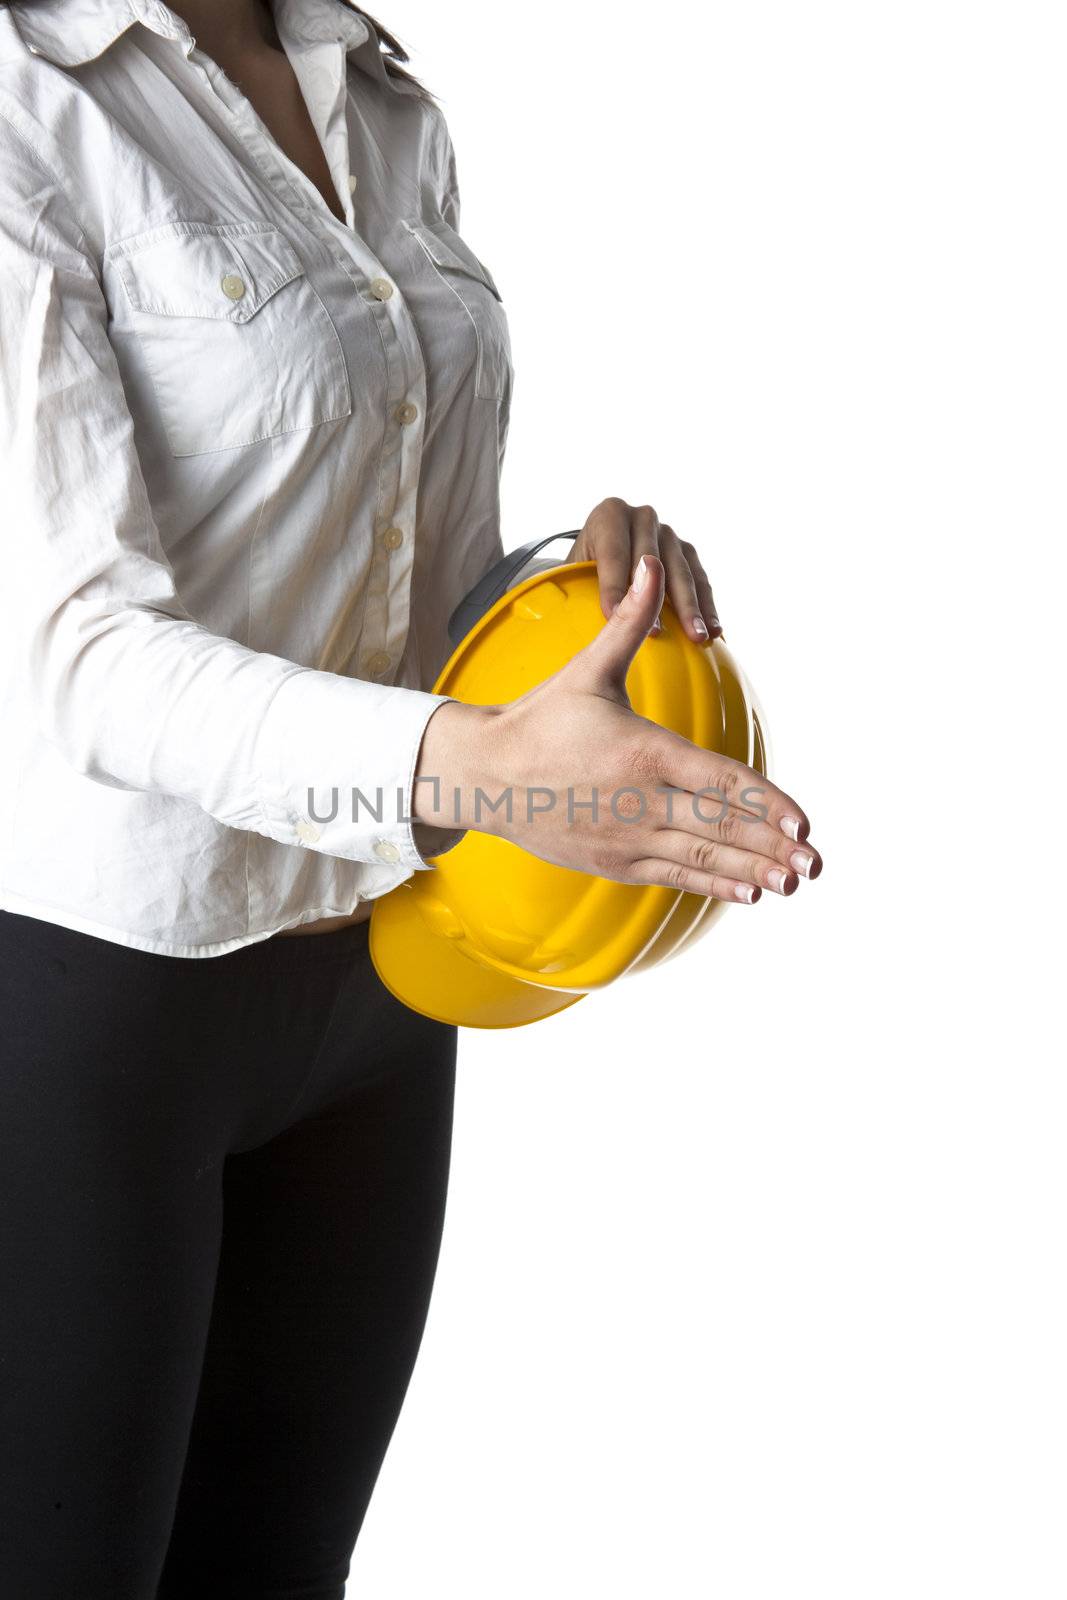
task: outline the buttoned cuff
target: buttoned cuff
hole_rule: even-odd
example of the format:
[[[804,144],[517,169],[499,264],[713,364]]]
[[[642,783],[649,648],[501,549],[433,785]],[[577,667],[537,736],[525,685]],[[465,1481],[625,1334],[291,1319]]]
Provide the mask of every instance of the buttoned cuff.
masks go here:
[[[455,697],[348,678],[304,668],[287,677],[275,695],[257,734],[255,757],[264,832],[273,839],[344,859],[416,870],[432,867],[425,853],[442,854],[462,839],[465,830],[442,830],[413,820],[412,805],[415,772],[426,724],[435,710]]]

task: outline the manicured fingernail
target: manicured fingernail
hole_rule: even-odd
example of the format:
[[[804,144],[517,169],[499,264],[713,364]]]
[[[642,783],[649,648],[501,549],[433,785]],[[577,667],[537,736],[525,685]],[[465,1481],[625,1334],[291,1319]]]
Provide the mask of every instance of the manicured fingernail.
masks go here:
[[[790,857],[790,864],[800,875],[810,879],[813,875],[813,869],[815,858],[811,853],[796,850]]]
[[[632,589],[635,594],[640,594],[645,584],[648,574],[648,566],[644,555],[643,554],[637,565],[632,582]]]
[[[789,837],[796,841],[800,840],[800,819],[792,815],[788,815],[780,818],[780,828]]]
[[[735,893],[737,898],[744,903],[753,904],[760,898],[761,891],[758,887],[738,883],[735,887]]]
[[[786,894],[792,892],[787,888],[788,876],[783,870],[775,869],[767,873],[767,880],[770,887],[780,894]]]
[[[705,638],[709,637],[707,626],[701,617],[695,617],[692,622],[693,629],[700,637]]]

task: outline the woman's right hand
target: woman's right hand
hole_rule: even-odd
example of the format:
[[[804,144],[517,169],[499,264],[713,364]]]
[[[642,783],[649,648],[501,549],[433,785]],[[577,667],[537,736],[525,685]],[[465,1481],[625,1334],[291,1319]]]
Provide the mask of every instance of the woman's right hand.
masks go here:
[[[665,570],[657,557],[647,556],[639,564],[633,584],[594,640],[556,673],[513,702],[485,707],[447,701],[429,718],[420,750],[413,805],[415,819],[445,829],[470,828],[509,839],[546,861],[623,882],[656,885],[752,904],[765,886],[785,896],[794,892],[801,876],[815,878],[821,870],[822,859],[809,841],[809,820],[795,801],[749,766],[700,747],[632,711],[624,685],[631,660],[661,611]]]

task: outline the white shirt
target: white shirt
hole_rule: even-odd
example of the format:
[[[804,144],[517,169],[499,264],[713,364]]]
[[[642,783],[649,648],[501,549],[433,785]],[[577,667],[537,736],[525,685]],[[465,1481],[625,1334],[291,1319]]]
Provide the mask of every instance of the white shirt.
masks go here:
[[[506,315],[489,272],[460,237],[454,152],[441,109],[386,73],[374,30],[339,0],[274,0],[276,27],[297,75],[346,215],[343,224],[175,13],[155,0],[39,0],[0,7],[0,433],[4,486],[0,905],[147,951],[210,957],[386,893],[458,837],[410,823],[412,777],[426,720],[447,697],[427,692],[450,651],[445,625],[453,606],[501,553],[498,497],[513,377]]]

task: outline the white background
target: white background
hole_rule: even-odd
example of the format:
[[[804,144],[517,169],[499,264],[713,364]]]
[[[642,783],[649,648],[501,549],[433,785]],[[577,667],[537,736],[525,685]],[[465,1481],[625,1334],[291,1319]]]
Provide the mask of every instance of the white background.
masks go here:
[[[770,723],[775,778],[809,810],[826,871],[792,899],[736,909],[688,956],[524,1031],[462,1035],[452,1188],[437,1286],[419,1362],[356,1554],[348,1593],[390,1600],[458,1595],[467,1600],[879,1600],[1062,1600],[1067,1592],[1067,1351],[1061,933],[1067,865],[1059,752],[1067,274],[1062,12],[1050,4],[609,3],[573,0],[565,7],[377,0],[445,109],[458,155],[465,236],[494,272],[510,314],[517,387],[505,477],[505,545],[579,524],[605,495],[650,503],[704,554],[730,644],[753,680]]]

